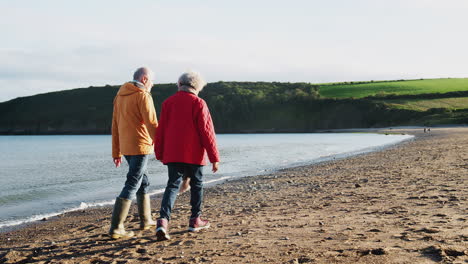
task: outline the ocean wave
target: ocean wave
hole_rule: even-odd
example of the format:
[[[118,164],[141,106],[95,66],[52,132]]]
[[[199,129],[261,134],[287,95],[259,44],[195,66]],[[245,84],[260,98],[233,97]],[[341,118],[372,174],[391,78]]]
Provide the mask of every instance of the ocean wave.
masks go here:
[[[85,209],[90,208],[102,207],[112,205],[115,203],[115,199],[111,200],[98,202],[81,202],[79,206],[74,207],[59,211],[50,213],[33,215],[33,216],[27,218],[5,221],[0,223],[0,230],[4,228],[17,226],[19,225],[31,223],[37,221],[54,217],[67,213],[71,212]],[[229,176],[226,176],[217,179],[209,180],[204,182],[204,184],[209,184],[227,180],[233,177]],[[163,193],[165,189],[158,189],[148,194],[152,196]]]

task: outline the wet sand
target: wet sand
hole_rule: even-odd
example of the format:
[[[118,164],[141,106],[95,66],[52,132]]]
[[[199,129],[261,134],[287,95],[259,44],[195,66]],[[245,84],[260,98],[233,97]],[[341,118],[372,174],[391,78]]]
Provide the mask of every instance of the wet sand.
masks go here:
[[[171,241],[156,242],[154,230],[138,231],[138,214],[135,206],[131,209],[126,227],[137,234],[136,238],[125,240],[111,240],[107,235],[110,222],[111,207],[97,208],[69,213],[13,231],[0,234],[0,263],[468,263],[468,128],[434,128],[427,134],[421,129],[392,130],[388,132],[415,134],[416,139],[385,150],[335,161],[289,169],[268,175],[243,178],[205,189],[204,217],[211,220],[212,228],[198,233],[188,233],[189,194],[185,193],[178,198],[170,225]],[[155,196],[152,202],[155,217],[161,199]]]

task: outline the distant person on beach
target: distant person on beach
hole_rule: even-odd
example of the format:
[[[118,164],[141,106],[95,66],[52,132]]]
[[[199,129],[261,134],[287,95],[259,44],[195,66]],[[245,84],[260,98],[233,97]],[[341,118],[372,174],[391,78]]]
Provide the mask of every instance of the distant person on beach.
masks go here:
[[[178,81],[178,91],[163,102],[160,117],[160,122],[156,133],[155,150],[156,158],[168,167],[168,180],[161,205],[160,216],[157,221],[156,237],[158,241],[170,239],[168,232],[168,224],[171,214],[183,177],[190,178],[191,196],[191,216],[189,222],[189,231],[193,232],[210,227],[210,222],[201,219],[201,212],[203,196],[203,167],[206,163],[206,153],[212,165],[212,169],[214,173],[218,170],[219,156],[216,144],[216,137],[210,113],[205,101],[197,96],[206,84],[199,74],[195,72],[188,72],[181,75]]]
[[[140,228],[143,230],[156,226],[156,222],[152,218],[148,191],[149,183],[147,172],[147,166],[148,160],[153,152],[153,143],[158,123],[151,93],[153,73],[149,68],[142,67],[136,70],[133,76],[133,81],[123,84],[120,88],[114,100],[114,104],[112,126],[112,154],[114,163],[116,167],[120,167],[122,155],[124,156],[129,166],[125,184],[120,194],[116,199],[112,215],[111,224],[109,234],[113,239],[133,237],[134,233],[131,231],[127,232],[124,228],[124,222],[127,216],[132,200],[136,194],[138,209],[140,220]]]

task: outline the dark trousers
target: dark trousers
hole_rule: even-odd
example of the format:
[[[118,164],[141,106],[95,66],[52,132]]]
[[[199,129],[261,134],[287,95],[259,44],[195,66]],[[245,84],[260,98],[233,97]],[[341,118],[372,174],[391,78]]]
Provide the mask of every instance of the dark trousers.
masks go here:
[[[198,217],[201,213],[201,209],[203,197],[203,171],[202,173],[203,166],[184,163],[168,163],[168,174],[169,178],[164,193],[160,211],[160,218],[164,218],[170,221],[171,212],[177,196],[182,179],[185,176],[190,178],[191,194],[191,198],[190,202],[191,206],[191,218]]]

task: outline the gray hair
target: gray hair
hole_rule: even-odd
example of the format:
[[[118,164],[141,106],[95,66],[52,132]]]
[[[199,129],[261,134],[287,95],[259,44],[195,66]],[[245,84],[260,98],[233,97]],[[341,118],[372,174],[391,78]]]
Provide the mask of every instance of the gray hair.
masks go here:
[[[146,75],[150,79],[152,79],[153,75],[153,73],[149,68],[145,67],[140,67],[134,72],[133,76],[133,80],[138,81],[140,81],[142,77]]]
[[[206,84],[206,83],[198,72],[190,71],[185,73],[184,73],[180,76],[178,80],[178,84],[179,90],[185,91],[189,91],[194,90],[197,92],[199,92],[203,89]]]

